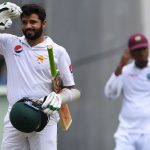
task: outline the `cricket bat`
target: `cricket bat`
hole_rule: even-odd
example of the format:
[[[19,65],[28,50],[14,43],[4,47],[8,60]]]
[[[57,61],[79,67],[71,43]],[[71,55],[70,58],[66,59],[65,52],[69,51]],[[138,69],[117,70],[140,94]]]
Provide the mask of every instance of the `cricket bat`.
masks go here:
[[[53,90],[57,93],[61,92],[62,86],[62,84],[63,86],[62,81],[59,75],[59,72],[56,66],[54,59],[53,51],[53,47],[50,45],[47,46],[47,47],[49,59],[50,67],[52,78],[52,80]],[[59,109],[60,119],[61,125],[63,129],[63,130],[67,131],[69,128],[72,122],[72,119],[71,114],[69,109],[68,104],[62,104],[60,110]]]

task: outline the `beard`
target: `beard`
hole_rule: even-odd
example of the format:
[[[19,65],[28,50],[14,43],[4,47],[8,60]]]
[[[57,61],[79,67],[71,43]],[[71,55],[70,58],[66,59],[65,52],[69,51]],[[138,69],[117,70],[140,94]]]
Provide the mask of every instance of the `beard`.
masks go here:
[[[145,60],[141,61],[135,61],[135,63],[136,67],[142,69],[146,67],[148,63],[148,60]]]
[[[43,32],[43,28],[41,27],[37,30],[30,29],[22,30],[22,31],[26,39],[32,40],[36,40],[37,39],[41,36]],[[34,34],[30,33],[27,32],[30,31],[34,32]]]

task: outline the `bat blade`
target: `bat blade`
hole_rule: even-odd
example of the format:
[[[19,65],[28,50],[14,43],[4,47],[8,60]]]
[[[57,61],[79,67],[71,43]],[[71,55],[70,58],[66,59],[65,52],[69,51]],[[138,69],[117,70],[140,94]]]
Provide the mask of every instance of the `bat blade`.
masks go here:
[[[60,118],[61,125],[65,131],[67,131],[71,125],[72,123],[72,119],[71,114],[69,108],[67,104],[62,104],[61,108],[60,109],[60,116],[61,120]]]
[[[58,93],[61,91],[61,87],[60,87],[61,85],[59,78],[58,78],[59,74],[59,72],[56,66],[54,59],[53,51],[53,47],[50,45],[47,46],[47,47],[49,58],[51,72],[52,76],[52,80],[53,86],[55,92]],[[59,112],[60,116],[60,119],[61,125],[63,129],[63,130],[67,131],[71,125],[72,121],[72,119],[71,114],[69,109],[68,104],[62,104]],[[57,77],[58,79],[57,81]]]

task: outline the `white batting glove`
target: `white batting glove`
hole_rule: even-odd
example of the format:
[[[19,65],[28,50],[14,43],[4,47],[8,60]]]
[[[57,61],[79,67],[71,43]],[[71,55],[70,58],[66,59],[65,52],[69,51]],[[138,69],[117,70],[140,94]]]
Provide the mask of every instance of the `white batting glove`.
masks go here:
[[[46,99],[42,105],[42,107],[44,110],[43,109],[44,113],[47,113],[45,114],[49,115],[56,112],[57,110],[58,112],[61,106],[62,100],[62,99],[60,95],[55,93],[56,92],[53,92],[49,94]]]
[[[19,17],[22,12],[21,8],[15,4],[14,3],[6,2],[0,5],[0,30],[4,30],[8,28],[12,25],[12,20],[10,19],[15,18]]]

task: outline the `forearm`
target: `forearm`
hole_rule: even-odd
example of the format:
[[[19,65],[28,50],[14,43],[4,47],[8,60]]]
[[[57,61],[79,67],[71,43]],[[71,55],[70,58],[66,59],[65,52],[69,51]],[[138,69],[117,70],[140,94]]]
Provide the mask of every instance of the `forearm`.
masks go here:
[[[42,109],[43,108],[45,113],[49,115],[54,111],[58,111],[60,108],[62,103],[64,103],[76,100],[80,98],[80,91],[74,88],[73,88],[67,87],[69,88],[63,88],[61,92],[58,94],[57,94],[54,92],[52,92],[47,96],[41,99],[43,101],[44,101],[42,105]]]
[[[60,95],[62,99],[62,103],[70,102],[71,101],[78,100],[80,98],[81,94],[79,90],[74,88],[63,88],[61,92],[58,94]]]
[[[115,75],[117,76],[121,75],[122,71],[124,65],[120,63],[117,67],[115,71],[114,72]]]
[[[106,84],[104,91],[107,98],[110,99],[114,100],[115,99],[119,97],[121,93],[122,89],[122,77],[118,75],[117,77],[115,74],[116,73],[113,73],[110,78]]]
[[[123,54],[117,67],[114,73],[115,73],[116,77],[117,76],[121,75],[123,67],[128,64],[129,60],[131,59],[130,50],[128,49],[126,49]]]

